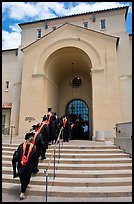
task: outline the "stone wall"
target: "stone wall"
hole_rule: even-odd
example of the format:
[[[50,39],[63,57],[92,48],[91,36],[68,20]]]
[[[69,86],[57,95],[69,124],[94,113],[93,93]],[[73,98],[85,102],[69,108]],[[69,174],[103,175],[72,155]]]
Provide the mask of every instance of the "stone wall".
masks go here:
[[[114,144],[119,146],[122,150],[123,148],[125,152],[128,153],[132,156],[132,122],[126,122],[122,123],[119,123],[115,125],[116,131],[116,137],[114,139]]]

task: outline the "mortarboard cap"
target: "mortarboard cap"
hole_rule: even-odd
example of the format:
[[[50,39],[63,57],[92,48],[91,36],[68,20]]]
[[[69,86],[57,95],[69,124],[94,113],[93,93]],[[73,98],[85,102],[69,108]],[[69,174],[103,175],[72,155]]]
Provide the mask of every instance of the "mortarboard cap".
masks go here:
[[[27,134],[26,132],[25,139],[25,140],[29,140],[29,139],[34,137],[34,133],[32,132],[28,132]]]
[[[48,119],[46,115],[44,115],[42,120],[45,121]]]
[[[32,125],[33,129],[34,130],[38,128],[39,126],[40,128],[40,123],[39,123],[35,125]]]

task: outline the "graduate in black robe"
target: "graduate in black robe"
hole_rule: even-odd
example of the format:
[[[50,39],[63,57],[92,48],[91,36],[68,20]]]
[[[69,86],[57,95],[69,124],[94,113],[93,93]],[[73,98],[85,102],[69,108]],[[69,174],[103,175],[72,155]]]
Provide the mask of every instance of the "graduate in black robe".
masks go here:
[[[41,160],[46,159],[46,155],[44,154],[46,154],[46,150],[48,149],[49,140],[50,134],[49,129],[50,131],[49,126],[49,124],[47,122],[47,117],[45,114],[42,120],[42,124],[43,126],[41,130],[40,131],[41,137],[42,135],[43,142],[43,146],[41,154]]]
[[[26,190],[31,178],[31,176],[34,170],[35,166],[37,163],[37,157],[36,148],[34,144],[33,143],[33,133],[28,133],[25,135],[25,139],[26,141],[20,144],[14,154],[12,159],[13,171],[13,176],[14,178],[18,176],[19,176],[21,185],[21,189],[20,200],[22,200],[26,198],[25,194]],[[16,171],[16,165],[17,167],[17,174]]]

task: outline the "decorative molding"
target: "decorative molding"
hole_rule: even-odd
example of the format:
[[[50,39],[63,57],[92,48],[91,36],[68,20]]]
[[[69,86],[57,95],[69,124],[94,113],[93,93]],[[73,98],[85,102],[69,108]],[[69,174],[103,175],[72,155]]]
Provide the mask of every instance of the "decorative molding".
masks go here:
[[[132,75],[123,75],[118,77],[122,80],[130,78],[132,78]]]
[[[47,78],[47,76],[45,74],[41,73],[32,73],[32,77],[42,77]]]
[[[93,72],[104,71],[106,69],[102,68],[94,68],[96,69],[91,69],[92,74]]]

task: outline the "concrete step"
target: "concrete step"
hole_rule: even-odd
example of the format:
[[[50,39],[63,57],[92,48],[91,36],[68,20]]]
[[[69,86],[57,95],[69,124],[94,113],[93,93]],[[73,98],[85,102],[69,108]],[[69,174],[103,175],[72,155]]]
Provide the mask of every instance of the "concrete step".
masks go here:
[[[118,178],[108,178],[110,179],[104,178],[69,178],[58,178],[56,177],[55,179],[49,178],[48,181],[48,185],[59,186],[79,186],[77,187],[82,186],[131,186],[132,184],[132,178],[129,177],[127,178],[122,177]],[[36,175],[37,176],[32,176],[30,183],[30,185],[45,185],[45,176],[43,177]],[[9,175],[3,174],[2,178],[2,182],[15,183],[20,183],[19,178],[17,178],[13,179],[12,175]]]
[[[100,170],[98,169],[102,170],[119,169],[117,170],[124,169],[132,169],[132,164],[130,163],[120,163],[116,164],[118,163],[112,164],[81,164],[81,165],[74,163],[76,164],[68,164],[60,163],[60,162],[55,164],[56,168],[57,171],[57,169],[66,170]],[[47,168],[47,164],[41,163],[39,163],[39,169],[43,169]],[[5,166],[12,167],[12,164],[8,162],[2,161],[2,166]],[[50,163],[49,169],[53,169],[54,168],[54,164],[52,163]]]
[[[72,197],[73,198],[69,197],[57,197],[59,198],[50,196],[47,198],[47,202],[66,202],[64,203],[71,202],[79,202],[77,203],[82,202],[80,203],[84,202],[88,202],[86,203],[91,202],[91,203],[94,202],[108,202],[106,203],[111,202],[132,202],[132,197],[96,197],[98,198],[94,197],[87,197],[89,198],[83,197],[84,198],[77,197],[79,198],[75,197],[76,198]],[[19,200],[19,193],[17,194],[15,193],[14,195],[13,193],[11,194],[2,193],[2,202],[8,202],[6,201],[10,200],[10,202],[23,202]],[[35,196],[37,197],[30,195],[29,194],[24,202],[38,202],[36,203],[42,202],[46,202],[46,200],[45,196]]]
[[[82,187],[76,187],[72,186],[71,188],[66,186],[58,187],[60,186],[48,186],[48,196],[57,197],[98,197],[115,197],[128,197],[132,196],[132,187],[130,186],[109,186],[105,187],[101,186],[102,187],[94,186],[86,187],[80,186]],[[30,185],[30,186],[27,190],[27,195],[44,196],[45,192],[44,191],[44,186],[42,185]],[[14,193],[20,190],[20,184],[16,184],[8,183],[4,182],[2,186],[2,193]]]
[[[115,158],[113,157],[120,158],[128,158],[129,156],[128,154],[120,153],[111,153],[111,154],[109,153],[106,154],[102,153],[98,153],[100,154],[96,153],[92,154],[94,155],[90,154],[80,154],[76,155],[75,153],[69,154],[67,154],[61,153],[61,157],[64,158],[111,158],[109,157]],[[46,157],[50,157],[51,155],[50,153],[46,152]],[[58,154],[55,156],[58,157]]]
[[[63,144],[63,147],[62,144],[60,145],[61,149],[78,149],[76,150],[81,149],[96,149],[94,150],[99,149],[103,149],[101,150],[106,149],[119,149],[119,147],[115,145],[110,144],[112,145],[101,144],[100,146],[100,144],[98,145],[94,144],[96,145],[92,145],[92,141],[90,144],[90,141],[88,145],[88,143],[83,145],[82,144],[74,145],[70,144],[70,141],[67,146],[67,144]],[[16,149],[18,146],[18,144],[11,144],[11,145],[6,143],[2,143],[2,149],[6,148],[6,147],[10,149],[10,148],[12,149]],[[54,145],[49,145],[49,149],[53,149]],[[57,149],[60,147],[57,145],[56,148]]]
[[[74,150],[61,149],[60,152],[62,154],[111,154],[109,153],[113,154],[118,153],[116,154],[124,153],[124,151],[119,149],[117,151],[116,149],[110,150],[76,150],[78,151]],[[11,150],[13,149],[8,149],[6,148],[2,150],[2,154],[6,155],[10,155],[13,154],[13,153],[15,149]],[[53,150],[52,149],[48,149],[47,152],[47,153],[51,154]],[[59,153],[59,149],[56,149],[55,153],[56,152],[57,155]]]
[[[127,157],[128,158],[118,158],[114,157],[116,158],[85,158],[87,159],[83,158],[60,158],[60,160],[58,159],[60,163],[68,164],[70,163],[85,164],[83,163],[88,164],[93,163],[91,164],[98,163],[118,163],[116,162],[121,163],[130,163],[132,162],[131,158]],[[4,161],[11,162],[12,158],[12,155],[7,155],[3,154],[2,156],[2,160]],[[41,159],[40,162],[41,163],[48,163],[50,158],[51,157],[47,157],[46,159],[42,161]],[[54,159],[52,157],[52,163]]]
[[[72,171],[64,170],[56,170],[56,177],[60,177],[73,178],[107,178],[127,177],[131,177],[132,175],[132,170],[94,170],[70,170]],[[12,167],[8,167],[2,166],[2,173],[5,174],[11,174],[12,176]],[[40,170],[37,175],[38,176],[44,177],[44,169],[40,169]],[[48,175],[51,177],[53,177],[53,169],[51,169],[48,171]]]
[[[71,154],[70,155],[68,154],[60,154],[60,158],[65,159],[71,159],[69,160],[78,159],[93,159],[95,160],[100,158],[101,159],[106,159],[108,160],[113,158],[113,159],[117,158],[119,159],[126,158],[130,158],[128,154],[106,154],[108,155],[104,154],[92,154],[94,155],[88,154],[90,155],[86,154],[77,155],[73,154],[75,155]],[[10,161],[12,160],[12,156],[14,155],[10,154],[12,155],[2,155],[2,160]],[[46,158],[49,160],[51,156],[51,154],[46,153]],[[56,160],[60,159],[59,158],[59,156],[57,153],[55,156]]]

